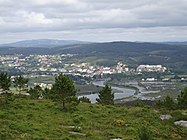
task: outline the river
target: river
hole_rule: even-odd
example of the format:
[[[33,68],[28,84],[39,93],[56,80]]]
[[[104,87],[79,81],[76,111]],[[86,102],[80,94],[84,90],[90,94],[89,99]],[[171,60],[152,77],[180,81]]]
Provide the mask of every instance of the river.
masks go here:
[[[133,89],[126,88],[124,87],[125,88],[120,87],[112,86],[110,87],[114,90],[116,90],[119,92],[115,92],[114,95],[114,99],[120,99],[128,97],[133,96],[136,91]],[[97,93],[95,94],[90,94],[77,97],[80,98],[84,96],[85,97],[89,98],[91,102],[92,103],[96,103],[96,98],[99,98]],[[93,82],[93,85],[100,86],[100,87],[104,87],[105,85],[104,86],[104,81],[96,81],[98,82]]]

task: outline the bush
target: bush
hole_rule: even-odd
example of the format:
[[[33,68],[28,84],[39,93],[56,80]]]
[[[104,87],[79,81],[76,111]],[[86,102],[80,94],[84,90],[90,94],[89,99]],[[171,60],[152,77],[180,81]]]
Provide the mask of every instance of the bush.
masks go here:
[[[169,109],[169,110],[173,110],[177,108],[177,105],[171,97],[167,95],[164,100],[165,101],[160,101],[160,100],[156,102],[157,107],[161,108],[161,107]]]
[[[138,138],[141,140],[152,140],[153,139],[151,134],[149,130],[145,127],[140,127],[142,128],[138,129]]]
[[[141,107],[145,106],[144,102],[142,100],[138,99],[135,101],[135,106],[140,107]]]
[[[84,97],[79,98],[79,101],[82,102],[87,103],[91,103],[90,99],[86,97],[82,96]]]
[[[177,99],[178,103],[178,107],[181,109],[187,109],[187,87],[184,88],[184,89],[178,97]]]
[[[112,123],[116,126],[124,126],[125,125],[125,121],[120,119],[116,120]]]
[[[77,132],[81,132],[82,130],[82,128],[77,126],[75,126],[72,130],[72,131]]]
[[[34,86],[36,87],[30,89],[29,92],[31,98],[34,99],[38,99],[42,94],[43,96],[43,91],[41,87],[38,85]]]
[[[5,92],[1,94],[0,97],[0,105],[8,104],[14,101],[15,99],[13,95],[13,93],[9,92]]]

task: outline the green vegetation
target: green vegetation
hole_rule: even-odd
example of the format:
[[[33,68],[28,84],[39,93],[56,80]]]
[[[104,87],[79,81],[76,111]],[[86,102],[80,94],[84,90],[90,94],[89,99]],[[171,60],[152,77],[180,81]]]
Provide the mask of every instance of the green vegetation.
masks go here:
[[[46,90],[44,90],[38,85],[36,85],[36,86],[30,89],[29,92],[31,98],[33,99],[37,99],[45,94],[46,94],[48,93],[44,91]]]
[[[0,70],[0,88],[2,88],[4,90],[9,90],[9,89],[11,85],[11,81],[10,76],[7,76],[9,75],[5,72],[1,72]]]
[[[51,90],[51,94],[52,94],[54,99],[62,103],[63,110],[64,109],[66,109],[66,104],[67,102],[70,106],[73,105],[77,105],[78,101],[77,97],[76,96],[76,90],[74,86],[73,82],[68,76],[61,74],[55,78],[55,84],[53,86]]]
[[[26,86],[27,88],[27,84],[29,80],[20,75],[18,77],[17,75],[13,82],[16,88],[18,89],[19,93],[20,95],[21,93],[21,91],[25,89]]]
[[[98,97],[99,95],[99,99],[96,99],[98,103],[105,105],[113,105],[114,103],[114,94],[112,92],[111,86],[110,88],[108,85],[104,85],[106,86],[104,87],[100,90]]]
[[[177,105],[171,97],[167,95],[163,101],[159,101],[161,100],[157,101],[157,106],[159,107],[163,107],[169,109],[169,110],[176,109]]]
[[[187,109],[187,86],[186,88],[185,86],[184,91],[182,91],[180,95],[179,95],[177,99],[178,101],[178,106],[182,109]]]
[[[183,91],[182,90],[181,94],[179,94],[176,103],[168,94],[163,101],[159,100],[156,102],[157,106],[160,108],[166,108],[170,110],[181,109],[187,109],[187,87],[185,87]]]
[[[179,126],[175,126],[173,122],[180,120],[187,120],[186,110],[181,110],[186,108],[186,101],[187,87],[178,97],[178,102],[174,102],[173,99],[167,96],[164,101],[160,101],[160,106],[156,108],[144,105],[139,101],[136,107],[114,106],[114,95],[111,88],[107,85],[100,90],[99,95],[98,104],[90,104],[90,100],[88,98],[84,97],[78,100],[76,96],[76,90],[73,81],[67,76],[61,74],[56,77],[51,90],[47,89],[43,89],[37,85],[29,90],[30,96],[19,94],[13,95],[11,91],[0,93],[0,139],[4,140],[15,139],[56,139],[69,140],[73,139],[77,140],[81,139],[84,140],[88,139],[95,140],[106,140],[118,138],[125,140],[153,140],[151,139],[160,140],[164,139],[175,140],[184,140],[187,136],[187,129]],[[168,120],[161,120],[159,116],[163,114],[171,114],[172,118]]]
[[[124,140],[137,140],[139,136],[139,130],[144,126],[148,129],[154,139],[159,140],[165,139],[174,140],[184,140],[187,136],[187,128],[178,127],[173,125],[173,122],[179,119],[187,119],[187,115],[182,115],[183,110],[171,111],[161,111],[153,109],[149,107],[129,107],[131,108],[123,107],[117,107],[108,105],[104,106],[97,104],[93,104],[81,103],[77,106],[75,110],[71,110],[66,112],[60,110],[57,104],[49,100],[35,100],[23,98],[19,97],[10,103],[6,104],[0,106],[0,139],[6,139],[4,140],[15,139],[67,139],[80,140],[108,140],[114,138],[121,138]],[[163,121],[158,117],[163,113],[171,113],[173,117],[171,120]],[[72,132],[78,132],[81,134],[72,134]]]
[[[93,93],[98,93],[101,89],[101,87],[90,84],[91,85],[75,85],[76,89],[77,89],[78,95],[83,95]]]
[[[55,79],[55,77],[51,75],[44,76],[38,75],[34,75],[36,76],[29,75],[29,84],[32,85],[35,83],[43,83],[50,84],[54,83]]]
[[[138,131],[138,135],[140,140],[152,140],[152,137],[149,131],[146,127],[141,127]]]
[[[82,96],[84,97],[79,98],[79,101],[82,102],[87,103],[91,103],[90,99],[86,97]]]

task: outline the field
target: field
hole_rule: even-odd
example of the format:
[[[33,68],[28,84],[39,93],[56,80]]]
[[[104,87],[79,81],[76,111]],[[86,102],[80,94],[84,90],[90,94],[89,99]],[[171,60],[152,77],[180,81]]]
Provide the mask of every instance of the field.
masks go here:
[[[124,140],[136,140],[138,136],[138,130],[141,126],[145,126],[151,133],[154,139],[159,140],[184,140],[187,136],[187,128],[184,128],[173,125],[174,121],[184,119],[182,120],[187,120],[187,115],[184,114],[184,111],[180,110],[175,111],[161,110],[154,109],[147,106],[143,107],[126,107],[104,106],[96,104],[92,104],[80,103],[76,109],[65,112],[60,110],[57,104],[49,100],[34,100],[22,98],[16,98],[13,103],[2,105],[0,107],[0,139],[4,140],[15,139],[50,139],[79,140],[77,139],[86,140],[109,140],[115,138],[120,138]],[[174,117],[169,120],[162,121],[159,116],[164,113],[170,114]],[[183,112],[183,116],[181,113]]]

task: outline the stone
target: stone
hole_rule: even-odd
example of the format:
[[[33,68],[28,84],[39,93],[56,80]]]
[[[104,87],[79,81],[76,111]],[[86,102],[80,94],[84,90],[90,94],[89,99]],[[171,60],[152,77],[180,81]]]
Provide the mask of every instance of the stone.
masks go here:
[[[44,99],[43,98],[43,95],[42,95],[37,98],[40,100]]]
[[[185,112],[182,112],[182,115],[187,115],[187,114],[186,110]]]
[[[3,92],[3,89],[0,89],[0,94],[4,93]]]
[[[181,120],[179,121],[174,122],[175,125],[178,125],[183,127],[187,127],[187,121]]]
[[[75,135],[86,136],[86,134],[78,132],[70,131],[69,132],[69,133]]]
[[[160,115],[160,119],[163,120],[168,120],[172,118],[172,116],[167,114],[165,115]]]

